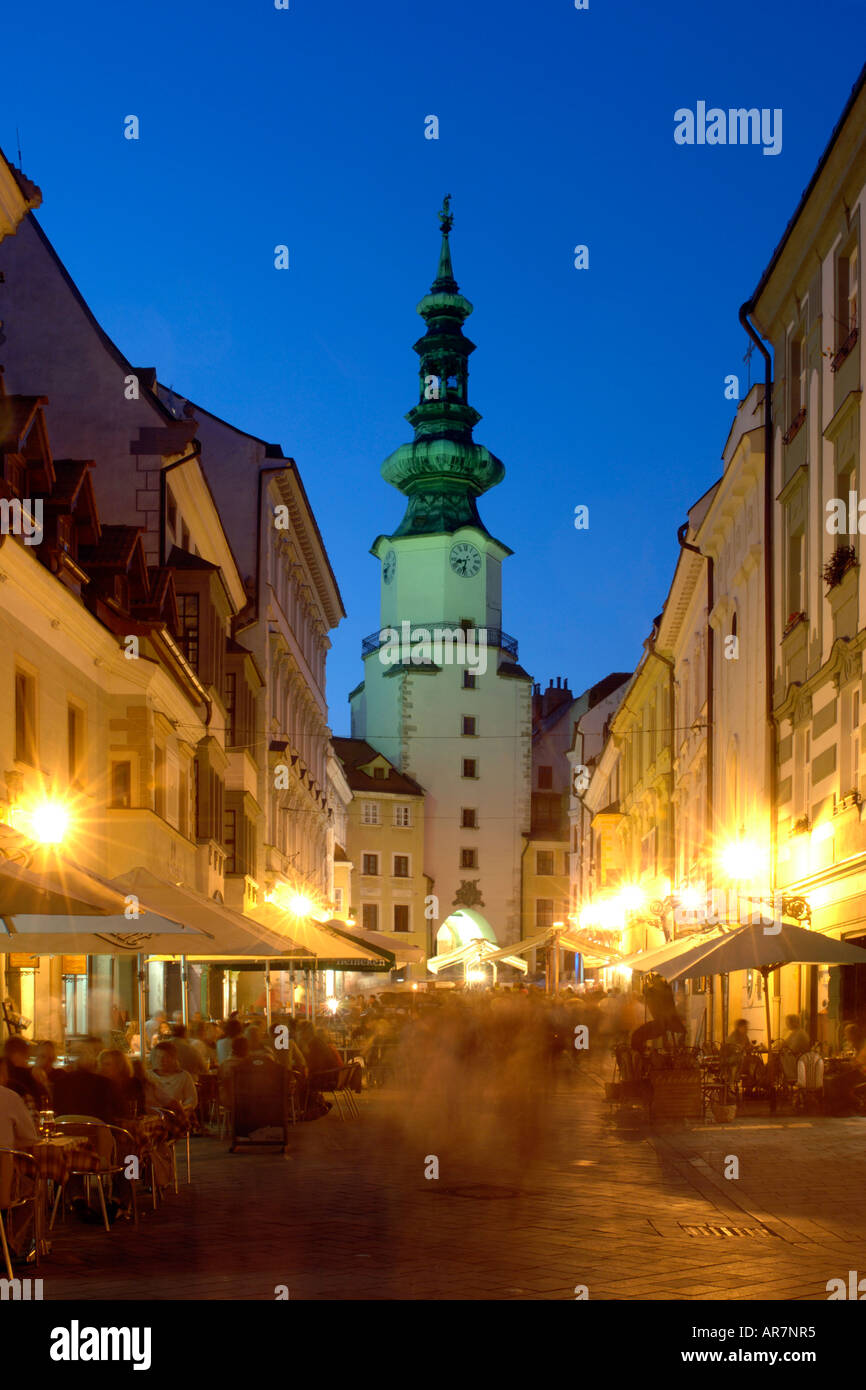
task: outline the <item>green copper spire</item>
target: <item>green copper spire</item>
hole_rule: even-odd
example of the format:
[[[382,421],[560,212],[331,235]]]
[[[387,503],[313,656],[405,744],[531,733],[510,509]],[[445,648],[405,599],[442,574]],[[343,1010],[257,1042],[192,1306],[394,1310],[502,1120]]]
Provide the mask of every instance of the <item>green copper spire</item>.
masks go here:
[[[473,442],[472,430],[481,417],[468,403],[468,358],[476,346],[462,334],[462,325],[474,307],[461,293],[453,274],[449,238],[453,222],[448,194],[439,214],[442,236],[437,277],[416,309],[427,325],[426,334],[413,345],[419,356],[419,403],[405,416],[415,430],[415,441],[401,446],[384,461],[381,471],[383,478],[403,492],[409,499],[406,515],[394,535],[450,533],[468,524],[486,531],[477,510],[476,498],[503,479],[505,466],[482,445]]]

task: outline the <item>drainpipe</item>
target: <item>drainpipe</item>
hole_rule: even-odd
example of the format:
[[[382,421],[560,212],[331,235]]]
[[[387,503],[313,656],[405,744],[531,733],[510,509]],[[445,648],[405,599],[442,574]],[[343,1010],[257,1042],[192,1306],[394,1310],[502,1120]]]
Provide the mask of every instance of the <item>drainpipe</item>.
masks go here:
[[[749,321],[749,317],[755,306],[753,300],[742,305],[739,311],[739,321],[763,357],[765,366],[764,411],[764,518],[763,537],[764,559],[766,740],[767,787],[769,804],[770,871],[770,889],[775,903],[778,773],[776,757],[776,723],[773,711],[774,651],[773,494],[772,364],[770,352]]]
[[[692,552],[707,561],[706,677],[707,705],[707,764],[706,787],[706,822],[708,847],[712,848],[714,831],[714,636],[710,618],[714,604],[714,561],[712,556],[704,554],[699,548],[685,540],[689,525],[686,521],[678,530],[678,542],[681,548]],[[710,855],[708,859],[708,889],[711,888],[712,867]]]
[[[707,561],[706,673],[707,711],[706,828],[707,855],[706,860],[706,886],[708,903],[712,901],[713,885],[713,862],[715,821],[714,812],[714,734],[715,730],[714,695],[714,634],[710,619],[714,603],[714,560],[712,556],[706,555],[696,546],[684,540],[690,523],[686,522],[678,529],[678,542],[682,549],[689,550]],[[712,1040],[715,1024],[715,986],[713,982],[710,989],[707,1023],[707,1036]]]
[[[673,734],[675,725],[674,662],[670,659],[663,656],[655,649],[655,634],[649,641],[647,648],[648,654],[654,657],[668,668],[669,716],[673,750]],[[673,889],[675,866],[675,812],[672,794],[670,800],[669,864],[671,888]],[[671,793],[673,789],[673,766],[671,772]]]

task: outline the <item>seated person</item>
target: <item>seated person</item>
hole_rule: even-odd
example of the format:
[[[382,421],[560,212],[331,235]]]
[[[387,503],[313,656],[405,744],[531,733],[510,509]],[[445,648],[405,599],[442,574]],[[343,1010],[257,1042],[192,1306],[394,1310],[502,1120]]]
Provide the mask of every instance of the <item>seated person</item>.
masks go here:
[[[804,1030],[797,1015],[790,1014],[784,1019],[788,1031],[782,1041],[783,1045],[798,1057],[802,1054],[810,1050],[810,1042],[808,1033]]]
[[[171,1040],[163,1040],[155,1046],[151,1055],[151,1074],[156,1084],[189,1115],[196,1109],[198,1099],[194,1080],[190,1074],[181,1068],[175,1045]]]
[[[90,1116],[108,1122],[112,1121],[113,1099],[111,1082],[97,1070],[100,1039],[91,1037],[76,1042],[71,1049],[73,1060],[71,1066],[59,1071],[54,1082],[54,1110],[56,1115],[75,1115]]]
[[[218,1065],[232,1057],[232,1040],[243,1033],[243,1028],[239,1020],[235,1017],[230,1017],[224,1027],[223,1036],[218,1039],[215,1044],[216,1058]]]
[[[220,1103],[227,1106],[230,1102],[231,1073],[242,1063],[250,1057],[250,1044],[248,1038],[242,1034],[239,1034],[232,1039],[232,1056],[221,1063],[218,1071],[220,1098]]]
[[[35,1048],[33,1076],[43,1085],[52,1097],[55,1080],[61,1070],[57,1065],[57,1051],[54,1043],[50,1039],[36,1043]]]
[[[343,1060],[334,1046],[320,1030],[315,1029],[311,1023],[305,1021],[298,1030],[299,1043],[311,1075],[341,1069],[344,1065]]]
[[[30,1112],[22,1097],[9,1086],[9,1068],[5,1059],[0,1059],[0,1149],[26,1150],[37,1142],[38,1134]]]
[[[826,1108],[831,1114],[846,1114],[855,1108],[856,1101],[855,1092],[866,1095],[866,1045],[864,1045],[848,1065],[840,1072],[824,1079],[824,1092]]]
[[[270,1046],[277,1061],[291,1070],[306,1075],[308,1069],[306,1057],[291,1034],[291,1030],[288,1024],[274,1024],[270,1031]]]
[[[135,1118],[145,1107],[145,1089],[141,1081],[133,1072],[133,1065],[127,1054],[120,1049],[107,1049],[99,1054],[98,1068],[101,1075],[107,1078],[112,1088],[113,1122],[123,1126],[131,1119]]]
[[[245,1036],[249,1042],[251,1056],[273,1056],[269,1045],[265,1043],[262,1030],[258,1023],[253,1022],[248,1025],[245,1031]]]
[[[208,1040],[208,1026],[204,1020],[197,1020],[191,1025],[189,1040],[190,1047],[196,1052],[202,1064],[204,1071],[208,1071],[216,1065],[216,1056],[214,1044]]]
[[[50,1099],[47,1084],[31,1071],[29,1064],[29,1045],[26,1039],[18,1035],[7,1038],[4,1048],[4,1056],[7,1072],[7,1087],[18,1094],[37,1112],[50,1107]]]
[[[8,1063],[0,1057],[0,1147],[26,1152],[37,1142],[38,1136],[32,1117],[22,1096],[8,1087]],[[33,1206],[27,1206],[9,1211],[4,1222],[11,1259],[16,1263],[24,1263],[33,1247]],[[33,1179],[25,1173],[18,1178],[18,1191],[21,1196],[29,1196],[33,1189]]]
[[[175,1047],[178,1060],[181,1068],[186,1071],[194,1078],[207,1070],[207,1062],[187,1038],[185,1026],[181,1023],[171,1023],[170,1028],[170,1035]]]
[[[749,1026],[746,1019],[738,1019],[721,1049],[721,1057],[727,1063],[732,1081],[740,1074],[748,1087],[759,1084],[765,1069],[759,1057],[755,1056],[755,1046],[749,1037]]]
[[[852,1057],[856,1056],[865,1043],[863,1032],[859,1025],[852,1023],[843,1024],[840,1051],[840,1055]]]

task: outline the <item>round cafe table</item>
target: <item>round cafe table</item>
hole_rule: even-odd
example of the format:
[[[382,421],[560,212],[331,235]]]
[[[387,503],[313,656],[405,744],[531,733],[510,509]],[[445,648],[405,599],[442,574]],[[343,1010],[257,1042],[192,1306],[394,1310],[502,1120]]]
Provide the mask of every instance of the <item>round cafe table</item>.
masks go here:
[[[97,1171],[100,1166],[100,1157],[91,1141],[85,1137],[58,1134],[43,1136],[31,1148],[35,1182],[35,1235],[38,1255],[46,1254],[50,1247],[45,1236],[48,1183],[64,1186],[72,1172]]]

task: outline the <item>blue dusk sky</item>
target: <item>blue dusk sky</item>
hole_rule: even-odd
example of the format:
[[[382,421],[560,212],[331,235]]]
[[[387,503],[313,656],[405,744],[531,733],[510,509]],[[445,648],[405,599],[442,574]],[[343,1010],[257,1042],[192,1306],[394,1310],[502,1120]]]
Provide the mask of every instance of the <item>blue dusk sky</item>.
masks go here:
[[[715,481],[735,405],[724,397],[724,377],[736,372],[748,390],[747,340],[737,321],[818,161],[865,58],[866,13],[860,0],[838,0],[829,8],[797,0],[731,0],[724,5],[595,0],[582,12],[569,0],[366,0],[294,0],[282,11],[270,0],[151,0],[146,6],[51,1],[5,8],[1,146],[24,170],[44,191],[39,219],[102,326],[133,363],[156,366],[161,380],[238,426],[281,445],[298,462],[349,613],[334,635],[327,673],[333,731],[348,733],[347,693],[361,677],[360,638],[378,627],[378,563],[367,553],[373,538],[398,526],[406,501],[379,477],[381,460],[412,433],[403,416],[417,400],[417,359],[410,347],[424,329],[413,309],[435,275],[441,198],[452,193],[454,274],[476,309],[465,329],[478,348],[470,363],[470,401],[484,416],[474,435],[505,462],[506,479],[479,503],[487,528],[516,552],[504,565],[504,628],[520,640],[520,661],[539,682],[563,673],[576,693],[614,669],[632,670],[670,582],[685,510]],[[676,145],[674,111],[706,106],[782,109],[782,152],[766,156],[760,146]],[[590,506],[589,531],[574,530],[576,505]],[[124,139],[124,117],[139,116],[140,140]],[[289,246],[290,269],[274,269],[275,245]],[[589,269],[574,269],[575,245],[589,247]],[[425,139],[426,116],[438,116],[439,140]]]

